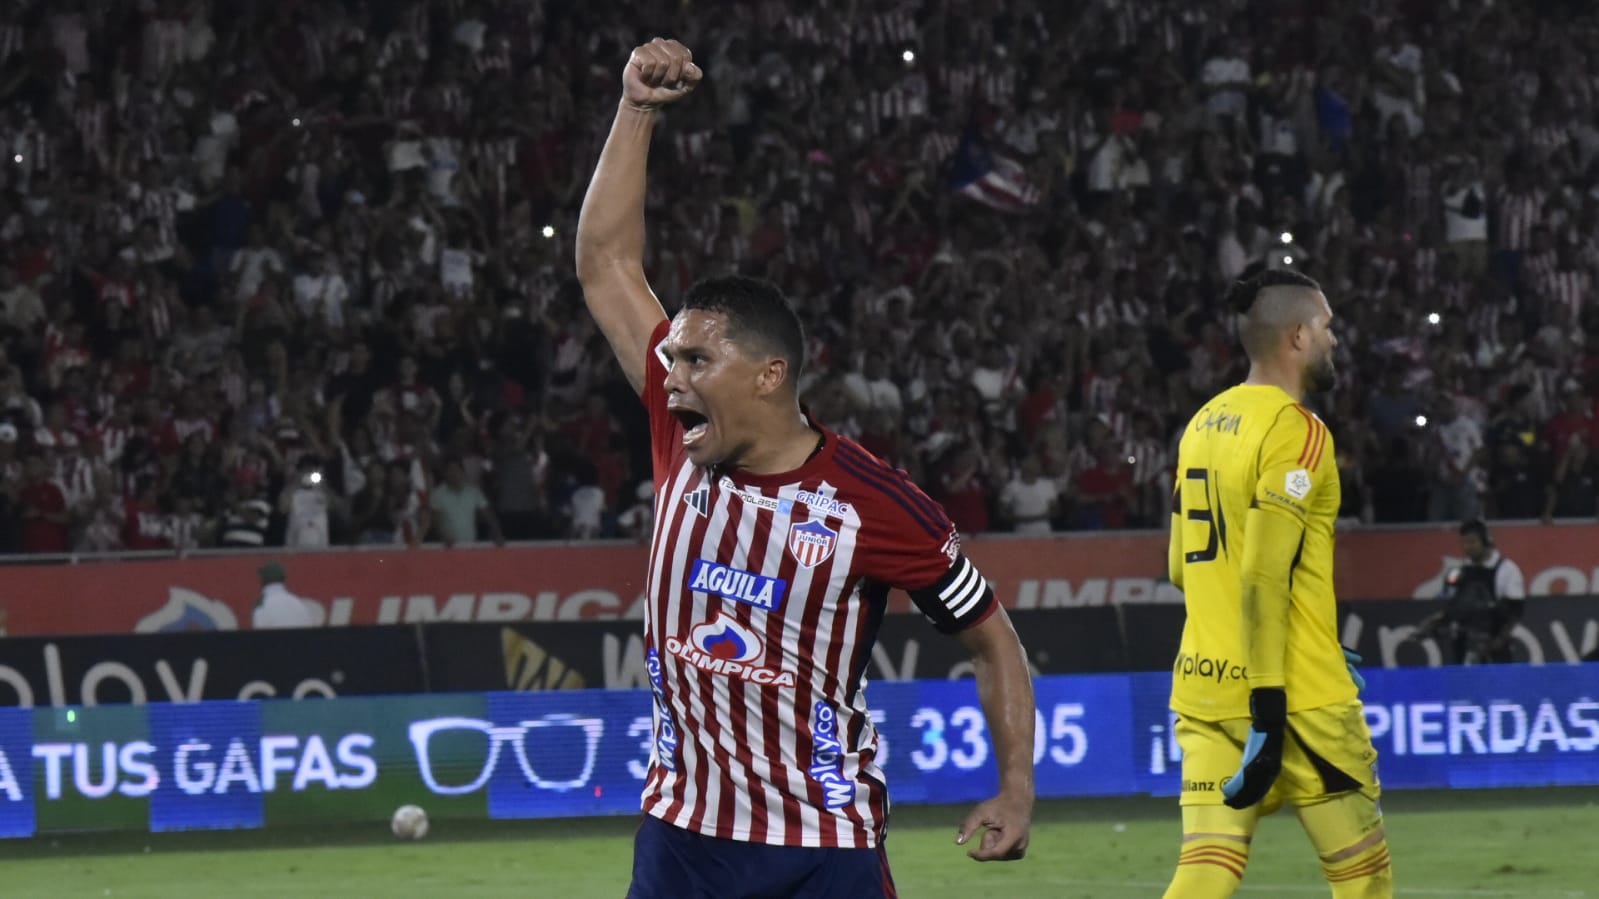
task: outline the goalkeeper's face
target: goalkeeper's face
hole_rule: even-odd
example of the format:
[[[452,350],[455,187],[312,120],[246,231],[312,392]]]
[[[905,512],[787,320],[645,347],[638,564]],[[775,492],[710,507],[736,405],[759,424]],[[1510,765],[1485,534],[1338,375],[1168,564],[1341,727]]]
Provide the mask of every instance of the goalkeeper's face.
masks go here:
[[[1304,380],[1305,389],[1310,393],[1317,394],[1329,391],[1336,386],[1337,378],[1334,357],[1334,352],[1338,342],[1332,328],[1333,316],[1329,304],[1323,295],[1317,294],[1320,308],[1315,315],[1305,326],[1309,332],[1308,356]]]

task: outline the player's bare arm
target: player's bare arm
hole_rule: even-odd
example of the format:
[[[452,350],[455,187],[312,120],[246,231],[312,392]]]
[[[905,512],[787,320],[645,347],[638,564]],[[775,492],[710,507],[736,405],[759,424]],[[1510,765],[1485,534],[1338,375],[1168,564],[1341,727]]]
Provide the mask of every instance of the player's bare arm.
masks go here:
[[[648,284],[643,272],[645,181],[649,147],[657,110],[690,94],[703,77],[689,50],[677,41],[658,38],[635,49],[623,70],[623,96],[581,208],[576,245],[576,267],[587,305],[636,392],[642,392],[648,342],[654,328],[665,318],[664,310]]]
[[[978,861],[1014,860],[1022,858],[1027,850],[1035,793],[1033,763],[1035,703],[1030,674],[1021,643],[1004,609],[998,607],[984,621],[961,632],[960,639],[974,658],[979,697],[995,744],[1000,781],[998,794],[975,807],[962,823],[956,843],[963,845],[980,829],[986,827],[979,844],[967,853]]]

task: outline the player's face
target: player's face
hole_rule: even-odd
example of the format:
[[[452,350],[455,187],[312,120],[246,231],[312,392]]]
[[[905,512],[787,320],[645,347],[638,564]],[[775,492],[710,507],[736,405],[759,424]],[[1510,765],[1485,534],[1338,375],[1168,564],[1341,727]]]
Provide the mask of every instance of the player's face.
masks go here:
[[[1461,540],[1464,554],[1474,562],[1479,562],[1486,557],[1488,553],[1486,545],[1476,533],[1463,534]]]
[[[1327,392],[1336,387],[1337,377],[1334,359],[1334,351],[1338,342],[1332,330],[1332,314],[1330,306],[1324,296],[1318,294],[1318,300],[1321,308],[1307,325],[1310,335],[1310,348],[1305,380],[1305,386],[1308,392],[1315,394]]]
[[[758,379],[763,367],[729,337],[726,317],[720,313],[689,309],[676,315],[662,347],[669,368],[665,383],[668,410],[684,425],[683,444],[691,462],[701,466],[719,463],[736,464],[753,443],[756,430],[751,424],[758,399]]]

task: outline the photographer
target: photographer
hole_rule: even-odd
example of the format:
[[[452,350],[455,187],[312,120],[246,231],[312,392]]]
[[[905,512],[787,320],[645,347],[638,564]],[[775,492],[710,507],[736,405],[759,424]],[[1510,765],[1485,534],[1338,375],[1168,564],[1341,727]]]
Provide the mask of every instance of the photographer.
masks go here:
[[[1446,603],[1446,607],[1425,619],[1410,639],[1417,640],[1446,633],[1451,642],[1456,664],[1508,663],[1514,661],[1510,649],[1511,634],[1521,619],[1525,600],[1524,578],[1519,566],[1496,549],[1486,525],[1478,519],[1461,524],[1459,531],[1466,563],[1449,574],[1441,597]]]

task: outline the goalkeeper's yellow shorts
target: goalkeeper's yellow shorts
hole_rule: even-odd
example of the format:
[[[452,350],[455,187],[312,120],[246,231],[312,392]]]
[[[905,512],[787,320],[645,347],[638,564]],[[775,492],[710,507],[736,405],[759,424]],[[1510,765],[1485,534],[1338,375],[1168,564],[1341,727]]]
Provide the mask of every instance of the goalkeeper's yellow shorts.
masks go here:
[[[1288,714],[1281,774],[1261,804],[1261,812],[1269,814],[1285,803],[1303,805],[1355,790],[1376,802],[1380,794],[1376,753],[1360,702],[1356,700]],[[1223,801],[1222,786],[1238,770],[1251,723],[1249,718],[1202,721],[1179,715],[1175,733],[1183,754],[1181,805],[1220,805]]]

